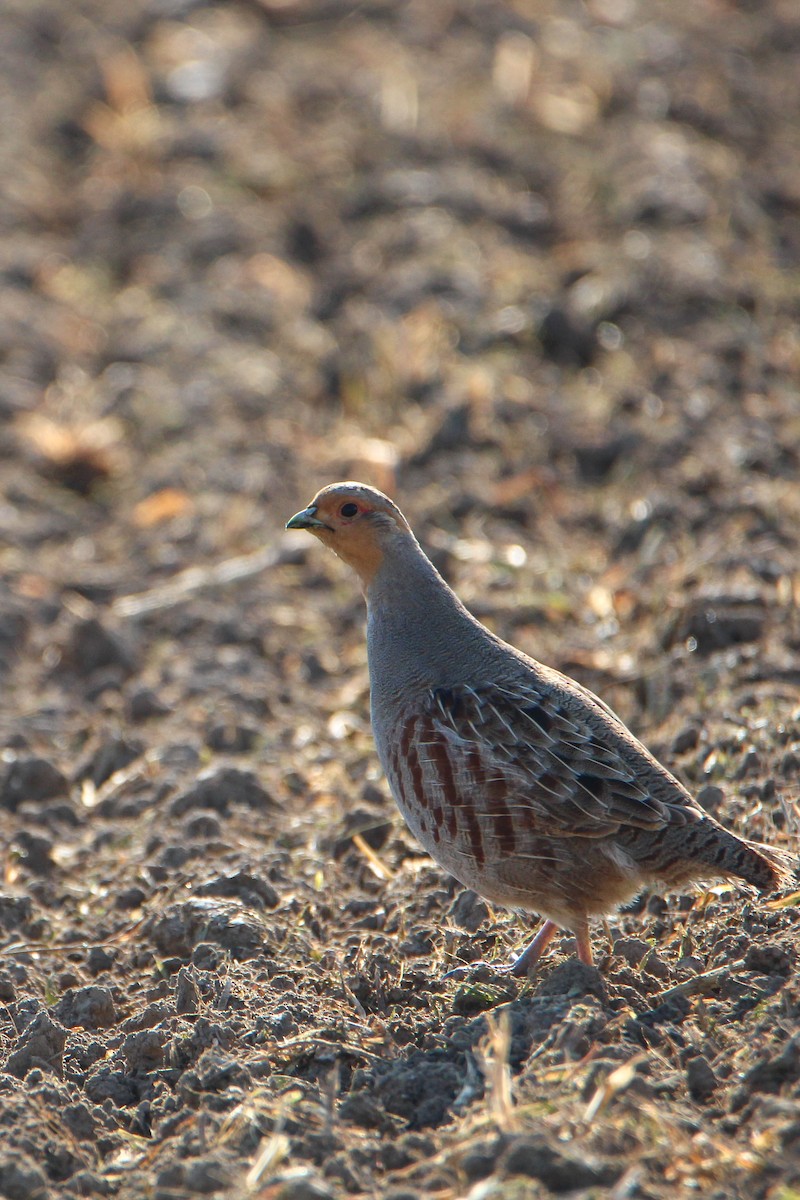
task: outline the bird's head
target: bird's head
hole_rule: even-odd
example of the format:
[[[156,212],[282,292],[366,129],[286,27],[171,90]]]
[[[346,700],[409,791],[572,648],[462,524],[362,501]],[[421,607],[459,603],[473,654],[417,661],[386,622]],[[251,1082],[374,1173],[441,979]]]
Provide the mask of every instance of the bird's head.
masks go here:
[[[357,482],[340,482],[328,486],[319,491],[307,507],[294,515],[287,523],[286,528],[292,530],[303,529],[313,534],[357,572],[364,584],[368,586],[379,567],[390,544],[399,534],[411,535],[410,527],[396,505],[386,496],[378,490]]]

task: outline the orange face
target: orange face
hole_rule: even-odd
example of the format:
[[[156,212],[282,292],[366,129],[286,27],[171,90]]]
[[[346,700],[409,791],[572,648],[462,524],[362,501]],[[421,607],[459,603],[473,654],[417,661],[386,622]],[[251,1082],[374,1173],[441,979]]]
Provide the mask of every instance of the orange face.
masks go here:
[[[387,497],[377,490],[356,482],[344,482],[326,486],[314,498],[308,507],[294,515],[287,523],[286,529],[303,529],[313,534],[354,569],[366,584],[370,582],[383,557],[385,540],[400,531],[410,532],[409,527],[399,510]]]

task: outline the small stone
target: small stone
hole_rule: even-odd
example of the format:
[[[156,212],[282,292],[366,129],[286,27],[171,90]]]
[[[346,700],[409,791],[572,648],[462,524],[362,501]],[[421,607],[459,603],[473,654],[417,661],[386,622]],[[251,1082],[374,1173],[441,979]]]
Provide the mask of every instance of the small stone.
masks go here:
[[[622,957],[632,969],[638,967],[647,956],[651,953],[652,947],[650,943],[640,938],[632,937],[623,937],[615,940],[612,947],[613,954]]]
[[[197,1013],[200,1007],[200,993],[196,981],[194,971],[182,966],[178,973],[176,984],[175,1005],[177,1014]]]
[[[21,862],[25,868],[35,874],[45,875],[49,874],[54,865],[52,857],[53,843],[51,839],[43,835],[34,833],[26,829],[21,829],[16,834],[15,841],[22,851]]]
[[[33,905],[29,896],[18,896],[7,894],[0,894],[0,927],[8,930],[25,928],[30,925],[33,913]]]
[[[600,482],[608,477],[618,462],[624,459],[636,446],[636,438],[629,434],[612,435],[598,440],[575,445],[573,449],[577,468],[581,479],[587,482]]]
[[[285,1038],[297,1032],[298,1026],[290,1011],[286,1009],[280,1009],[269,1014],[266,1018],[266,1025],[269,1030],[273,1038]]]
[[[777,1093],[786,1083],[795,1083],[800,1077],[800,1035],[796,1035],[788,1041],[780,1052],[771,1058],[765,1058],[747,1071],[742,1082],[742,1090],[751,1094],[756,1092]]]
[[[206,842],[220,838],[222,834],[222,825],[215,813],[205,813],[201,812],[188,818],[183,828],[189,840]]]
[[[700,729],[695,725],[687,725],[677,733],[673,739],[671,746],[672,753],[679,754],[695,749],[699,743],[700,737]]]
[[[553,362],[566,366],[588,367],[598,352],[598,345],[594,331],[588,323],[570,313],[566,306],[553,305],[544,316],[539,326],[538,335],[544,355]],[[584,474],[590,467],[585,461],[580,464],[582,477],[590,479],[602,479],[608,469],[605,456],[602,460],[603,472],[598,474],[599,467],[592,461],[592,473]]]
[[[670,622],[663,641],[667,646],[692,640],[696,652],[700,655],[706,655],[729,646],[758,640],[762,636],[768,610],[760,597],[747,595],[737,596],[722,596],[692,599]]]
[[[186,960],[199,943],[212,943],[229,951],[235,959],[249,959],[263,949],[267,930],[258,914],[238,901],[200,897],[170,905],[161,913],[147,921],[142,930],[143,935],[151,937],[159,954]]]
[[[0,1166],[0,1195],[7,1200],[44,1200],[49,1194],[46,1177],[37,1165],[25,1155],[13,1150],[9,1150],[4,1153]]]
[[[81,827],[85,822],[87,813],[85,809],[76,806],[72,801],[64,800],[57,800],[43,804],[40,811],[41,820],[43,825],[49,828],[62,827],[73,829]]]
[[[231,805],[238,804],[260,811],[274,807],[275,801],[262,785],[254,772],[232,767],[212,768],[201,774],[192,786],[171,800],[170,810],[173,815],[182,815],[193,808],[210,809],[227,815]]]
[[[696,794],[696,798],[698,802],[705,810],[713,815],[717,813],[724,801],[725,795],[723,789],[715,785],[705,785],[699,789]]]
[[[113,998],[110,989],[96,984],[92,984],[67,993],[52,1011],[69,1028],[81,1027],[85,1029],[108,1028],[116,1023],[116,1013]]]
[[[231,1167],[210,1158],[200,1158],[186,1164],[185,1171],[184,1185],[190,1195],[209,1195],[226,1189],[232,1181]]]
[[[164,1058],[164,1046],[168,1035],[163,1031],[147,1029],[129,1034],[125,1039],[122,1046],[122,1051],[130,1070],[134,1072],[145,1073],[155,1070],[162,1065]]]
[[[686,1077],[688,1090],[692,1099],[701,1103],[707,1101],[716,1089],[718,1085],[718,1081],[714,1072],[705,1056],[701,1054],[688,1060],[686,1064]]]
[[[652,950],[642,963],[642,967],[645,973],[665,983],[670,977],[670,969],[669,965],[656,950]]]
[[[121,1030],[125,1033],[148,1029],[153,1029],[162,1025],[170,1019],[172,1012],[169,1004],[162,1000],[153,1000],[145,1008],[136,1012],[126,1019],[121,1026]],[[158,990],[166,992],[166,984]]]
[[[555,967],[536,989],[535,996],[573,996],[594,995],[603,1003],[607,998],[606,984],[603,977],[596,967],[587,965],[576,959],[572,959]]]
[[[163,702],[152,689],[145,687],[140,687],[131,692],[127,699],[126,709],[129,719],[134,722],[141,722],[159,716],[168,714],[171,710],[170,706]]]
[[[186,1167],[184,1163],[178,1162],[172,1162],[161,1168],[156,1175],[157,1196],[166,1195],[173,1196],[184,1184]]]
[[[466,1153],[461,1161],[461,1168],[469,1182],[473,1182],[487,1178],[493,1174],[498,1157],[504,1147],[504,1139],[497,1138],[492,1142],[481,1142],[476,1144]]]
[[[0,786],[0,805],[15,812],[23,802],[38,803],[58,797],[66,797],[69,792],[69,783],[63,773],[47,760],[40,757],[16,758],[10,763]]]
[[[117,893],[114,899],[115,907],[123,911],[137,909],[142,905],[146,898],[146,894],[144,890],[137,885],[131,885]]]
[[[217,896],[238,898],[245,904],[256,909],[275,908],[279,903],[279,896],[273,887],[264,879],[243,870],[232,874],[220,876],[204,884],[199,885],[195,890],[196,896]]]
[[[67,648],[67,660],[81,676],[88,676],[99,670],[113,668],[117,678],[126,677],[133,673],[136,665],[132,649],[120,635],[106,628],[95,618],[76,622],[73,627]]]
[[[295,770],[290,769],[283,772],[283,782],[286,788],[295,795],[300,796],[304,796],[309,791],[309,782],[306,776]]]
[[[383,813],[377,813],[373,810],[358,806],[347,813],[343,820],[344,834],[336,838],[332,846],[334,857],[339,858],[351,848],[353,836],[358,835],[374,850],[382,850],[393,828],[392,823],[388,821]]]
[[[113,1194],[116,1189],[112,1182],[94,1171],[84,1169],[77,1172],[69,1178],[70,1192],[78,1196],[108,1196]]]
[[[760,756],[754,746],[749,746],[745,751],[735,774],[735,779],[742,779],[759,772],[761,768]]]
[[[339,1105],[339,1116],[344,1121],[364,1129],[381,1129],[385,1123],[385,1113],[374,1097],[362,1091],[349,1094]]]
[[[96,1133],[96,1122],[89,1109],[83,1102],[66,1105],[62,1112],[63,1120],[75,1138],[80,1141],[94,1141]]]
[[[779,771],[784,777],[793,778],[797,778],[800,774],[800,755],[793,750],[785,752],[779,764]]]
[[[621,1168],[598,1163],[593,1163],[584,1156],[578,1157],[566,1153],[545,1136],[540,1134],[530,1134],[517,1137],[500,1159],[499,1168],[507,1175],[517,1174],[537,1179],[553,1192],[560,1193],[613,1183],[619,1175]]]
[[[450,907],[448,915],[457,926],[473,934],[489,917],[489,909],[485,902],[474,892],[470,890],[465,890],[458,895]]]
[[[107,1103],[116,1108],[127,1108],[139,1102],[139,1085],[129,1074],[104,1065],[84,1083],[84,1089],[86,1096],[92,1103],[103,1106]]]
[[[191,956],[191,964],[201,970],[208,971],[213,971],[217,970],[224,956],[224,952],[219,947],[207,942],[200,942],[193,950]]]
[[[751,945],[745,956],[744,965],[745,970],[757,972],[761,974],[787,976],[791,973],[792,963],[792,957],[788,949],[777,943]]]
[[[109,971],[113,966],[115,959],[115,951],[110,951],[103,947],[96,945],[91,948],[87,957],[87,968],[90,973],[95,976]]]
[[[195,1094],[199,1091],[208,1092],[223,1092],[232,1087],[246,1087],[252,1082],[249,1070],[233,1056],[224,1053],[215,1046],[204,1051],[193,1068],[183,1075],[178,1084],[178,1088]]]
[[[20,1079],[24,1078],[32,1069],[37,1068],[53,1072],[60,1077],[63,1071],[63,1055],[68,1035],[67,1030],[55,1022],[44,1009],[40,1009],[25,1028],[8,1058],[5,1067],[6,1072]]]

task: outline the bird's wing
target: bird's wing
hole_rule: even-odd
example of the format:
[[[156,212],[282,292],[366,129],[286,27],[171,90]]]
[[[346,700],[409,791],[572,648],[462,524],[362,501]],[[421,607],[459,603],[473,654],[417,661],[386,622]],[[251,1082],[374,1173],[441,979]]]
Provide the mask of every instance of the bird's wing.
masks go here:
[[[584,701],[532,680],[529,684],[490,684],[433,689],[428,697],[428,716],[436,735],[444,740],[455,777],[472,782],[473,802],[480,808],[482,792],[496,798],[503,792],[506,804],[529,809],[530,824],[542,835],[600,837],[616,834],[624,826],[650,831],[690,821],[696,817],[693,802],[676,781],[666,801],[653,797],[647,777],[662,769],[632,740],[623,752],[598,724],[597,715],[584,711]],[[601,722],[608,720],[602,711]]]

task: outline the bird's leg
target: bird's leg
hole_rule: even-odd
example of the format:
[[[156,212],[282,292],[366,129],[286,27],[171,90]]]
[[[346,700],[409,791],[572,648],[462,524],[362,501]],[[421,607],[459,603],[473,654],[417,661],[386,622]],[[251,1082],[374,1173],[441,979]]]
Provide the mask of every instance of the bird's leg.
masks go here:
[[[543,952],[558,930],[558,926],[550,920],[545,920],[526,949],[510,965],[502,965],[478,961],[451,969],[442,978],[447,979],[452,978],[463,979],[480,968],[488,968],[493,972],[500,975],[509,974],[516,976],[523,976],[531,973]]]
[[[558,926],[550,920],[545,920],[528,946],[510,967],[510,972],[515,975],[529,975],[538,962],[543,952],[558,930]],[[577,944],[577,955],[580,961],[589,966],[594,965],[588,923],[585,918],[573,929]]]
[[[479,968],[489,968],[497,974],[510,974],[516,976],[530,976],[546,948],[559,930],[559,926],[547,918],[542,924],[531,942],[509,966],[503,966],[482,962],[476,962],[451,969],[442,978],[447,979],[452,978],[463,979]],[[594,966],[589,930],[588,921],[585,917],[577,923],[573,931],[577,944],[577,955],[580,961],[589,966]]]
[[[552,920],[545,920],[530,943],[511,965],[510,970],[511,974],[520,976],[529,974],[538,962],[543,952],[558,930],[558,926]]]
[[[588,925],[588,921],[584,918],[574,931],[576,937],[578,957],[580,961],[589,966],[594,966],[593,957]]]

